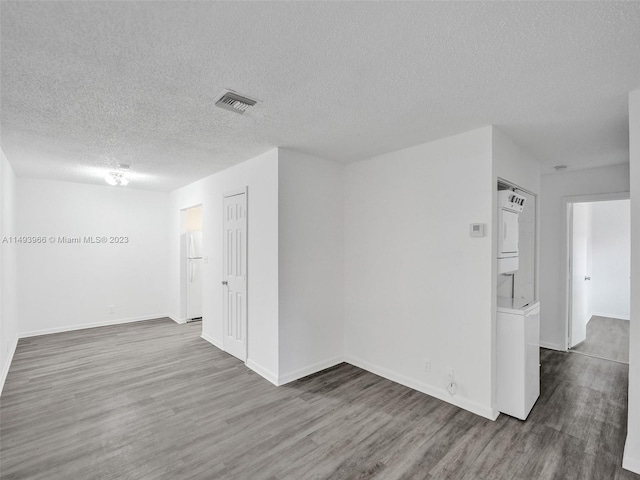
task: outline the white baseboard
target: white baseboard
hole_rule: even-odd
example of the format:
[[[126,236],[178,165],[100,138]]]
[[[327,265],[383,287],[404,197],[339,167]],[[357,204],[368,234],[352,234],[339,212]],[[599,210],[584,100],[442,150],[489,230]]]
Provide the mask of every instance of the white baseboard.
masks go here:
[[[9,371],[16,349],[19,337],[16,335],[9,350],[9,354],[7,358],[6,363],[3,368],[0,374],[0,395],[1,395]]]
[[[622,316],[615,314],[603,313],[593,312],[592,311],[591,316],[595,316],[611,318],[613,319],[624,320],[630,321],[630,317],[626,316]]]
[[[345,362],[346,362],[380,376],[431,396],[461,408],[475,414],[494,421],[500,413],[492,407],[486,406],[462,397],[458,395],[452,396],[445,390],[405,376],[387,369],[370,363],[361,359],[351,356],[345,356]]]
[[[187,318],[183,319],[176,317],[172,316],[174,315],[169,314],[168,317],[176,323],[179,324],[183,324],[187,323]]]
[[[82,324],[70,325],[48,329],[36,330],[37,331],[22,332],[18,333],[18,338],[25,338],[37,336],[72,331],[107,326],[151,320],[169,317],[166,313],[160,314],[127,318]]]
[[[201,334],[201,338],[210,343],[221,350],[224,351],[224,347],[222,343],[215,339],[211,336],[203,332]]]
[[[640,458],[632,458],[629,446],[630,444],[629,437],[628,435],[625,444],[624,452],[623,457],[622,468],[632,472],[640,474]]]
[[[541,341],[540,342],[540,347],[548,349],[566,352],[566,349],[564,345],[558,345],[558,344]]]
[[[325,360],[309,366],[279,376],[278,385],[283,385],[323,370],[334,366],[344,362],[344,358],[340,356]]]
[[[258,364],[254,362],[249,358],[246,362],[246,366],[267,380],[274,385],[278,387],[278,376],[272,372]]]

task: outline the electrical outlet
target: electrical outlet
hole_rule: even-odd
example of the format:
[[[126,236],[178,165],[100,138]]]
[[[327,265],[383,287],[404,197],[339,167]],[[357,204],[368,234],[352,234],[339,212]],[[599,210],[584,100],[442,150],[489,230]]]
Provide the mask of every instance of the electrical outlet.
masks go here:
[[[425,372],[430,373],[431,369],[431,364],[430,359],[426,359],[424,363]]]
[[[454,396],[457,392],[457,384],[455,380],[454,374],[454,370],[453,369],[449,369],[448,377],[447,382],[446,389],[448,393],[452,396]]]
[[[115,312],[115,305],[109,305],[108,308],[108,313],[110,314],[114,314]]]

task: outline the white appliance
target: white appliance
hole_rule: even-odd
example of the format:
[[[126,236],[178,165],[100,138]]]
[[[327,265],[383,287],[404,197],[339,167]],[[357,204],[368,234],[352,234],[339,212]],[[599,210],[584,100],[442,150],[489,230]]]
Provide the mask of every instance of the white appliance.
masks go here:
[[[526,419],[540,394],[540,379],[539,330],[540,310],[539,301],[521,308],[514,308],[513,298],[498,297],[497,312],[497,405],[499,411],[522,420]]]
[[[498,209],[499,213],[498,224],[499,229],[498,234],[498,274],[505,274],[512,273],[518,270],[518,256],[519,226],[518,222],[519,214],[523,211],[526,198],[510,190],[502,190],[498,192]]]
[[[187,321],[202,318],[202,294],[203,290],[202,273],[202,266],[203,262],[202,251],[202,232],[190,232],[185,235],[186,243],[185,249],[187,258],[186,271],[186,296],[187,302],[186,315]]]

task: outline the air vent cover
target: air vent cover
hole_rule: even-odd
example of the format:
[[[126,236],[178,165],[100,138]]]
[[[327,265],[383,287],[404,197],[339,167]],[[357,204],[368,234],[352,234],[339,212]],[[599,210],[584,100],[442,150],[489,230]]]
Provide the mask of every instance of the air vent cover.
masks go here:
[[[225,91],[214,104],[217,106],[243,115],[249,108],[255,105],[257,101],[243,96],[231,91]]]

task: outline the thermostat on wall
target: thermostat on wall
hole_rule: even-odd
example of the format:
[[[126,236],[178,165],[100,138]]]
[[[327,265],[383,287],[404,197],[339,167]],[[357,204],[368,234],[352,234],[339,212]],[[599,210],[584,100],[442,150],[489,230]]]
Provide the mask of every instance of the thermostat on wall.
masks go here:
[[[470,225],[470,236],[473,237],[484,237],[485,224],[479,223],[475,223]]]

